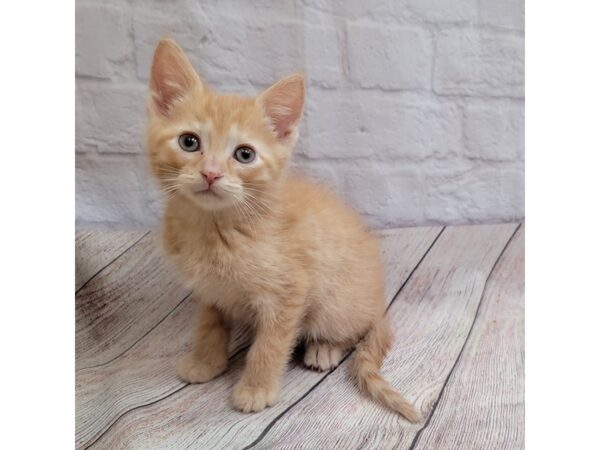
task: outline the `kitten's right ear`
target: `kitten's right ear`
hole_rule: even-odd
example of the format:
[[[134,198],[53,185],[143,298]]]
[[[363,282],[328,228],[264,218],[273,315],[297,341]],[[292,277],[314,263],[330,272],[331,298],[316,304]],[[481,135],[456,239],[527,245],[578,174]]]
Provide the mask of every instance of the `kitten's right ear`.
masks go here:
[[[202,83],[184,52],[175,41],[168,39],[161,39],[158,44],[155,50],[152,63],[150,81],[151,108],[164,115],[168,115],[173,104],[177,99],[181,97],[193,87]]]

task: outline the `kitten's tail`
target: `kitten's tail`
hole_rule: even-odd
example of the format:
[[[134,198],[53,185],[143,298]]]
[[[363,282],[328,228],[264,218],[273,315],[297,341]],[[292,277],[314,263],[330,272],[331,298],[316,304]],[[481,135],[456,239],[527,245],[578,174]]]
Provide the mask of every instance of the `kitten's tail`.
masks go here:
[[[384,379],[379,371],[392,340],[392,336],[387,320],[382,317],[370,330],[356,348],[354,367],[355,375],[358,381],[359,389],[389,408],[401,414],[410,421],[415,423],[421,420],[421,413],[411,404]]]

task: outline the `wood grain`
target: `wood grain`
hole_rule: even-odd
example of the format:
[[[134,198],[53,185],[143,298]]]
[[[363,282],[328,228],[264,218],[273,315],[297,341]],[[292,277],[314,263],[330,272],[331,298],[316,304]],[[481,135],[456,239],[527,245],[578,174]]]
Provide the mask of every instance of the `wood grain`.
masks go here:
[[[383,375],[428,417],[463,346],[476,314],[488,276],[515,229],[515,225],[447,227],[434,246],[412,276],[388,312],[397,339],[383,367]],[[329,448],[352,449],[408,449],[422,424],[411,424],[395,413],[358,394],[350,370],[352,360],[348,359],[342,364],[301,402],[280,420],[275,422],[255,448],[297,449]]]
[[[446,386],[430,422],[418,437],[414,449],[459,449],[524,449],[524,230],[522,226],[513,239],[489,280],[479,313],[468,342],[462,355]]]
[[[155,234],[149,234],[143,238],[121,257],[117,259],[82,288],[76,296],[76,365],[78,370],[83,368],[107,363],[128,349],[174,309],[190,291],[182,286],[178,281],[174,271],[164,258]]]
[[[157,401],[184,387],[186,383],[177,378],[175,371],[175,365],[180,356],[189,350],[193,332],[197,305],[193,298],[188,297],[143,339],[110,363],[77,371],[76,376],[76,435],[77,447],[84,447],[92,442],[122,415],[131,409]],[[240,328],[235,330],[230,349],[230,354],[235,355],[249,343],[250,334],[247,329]]]
[[[96,274],[118,257],[147,233],[147,231],[111,231],[96,230],[92,231],[77,231],[75,245],[76,270],[75,279],[75,289],[78,290]]]
[[[247,415],[231,410],[230,399],[232,387],[239,377],[244,358],[243,352],[233,355],[230,369],[222,376],[206,384],[186,386],[176,378],[173,369],[176,360],[188,345],[193,321],[193,305],[187,300],[141,341],[118,358],[103,367],[80,371],[77,382],[77,447],[85,447],[92,443],[94,448],[178,448],[190,445],[196,448],[231,448],[253,440],[270,421],[292,404],[297,401],[326,375],[295,366],[286,374],[280,401],[276,406],[256,415]],[[380,233],[386,271],[386,292],[389,302],[436,237],[441,227],[385,231]],[[232,351],[243,347],[243,339],[238,339]]]

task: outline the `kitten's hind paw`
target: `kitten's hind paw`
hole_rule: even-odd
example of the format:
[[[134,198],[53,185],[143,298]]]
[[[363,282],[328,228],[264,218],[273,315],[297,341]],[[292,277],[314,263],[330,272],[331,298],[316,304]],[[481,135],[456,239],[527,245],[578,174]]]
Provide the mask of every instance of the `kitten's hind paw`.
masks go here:
[[[306,366],[312,369],[320,371],[326,371],[335,368],[340,362],[343,356],[343,350],[341,347],[329,344],[319,344],[313,343],[307,345],[304,357],[304,362]]]
[[[181,359],[177,367],[177,373],[180,378],[189,383],[204,383],[216,377],[225,371],[227,364],[227,359],[216,359],[210,360],[207,358],[203,358],[193,352],[190,352]]]

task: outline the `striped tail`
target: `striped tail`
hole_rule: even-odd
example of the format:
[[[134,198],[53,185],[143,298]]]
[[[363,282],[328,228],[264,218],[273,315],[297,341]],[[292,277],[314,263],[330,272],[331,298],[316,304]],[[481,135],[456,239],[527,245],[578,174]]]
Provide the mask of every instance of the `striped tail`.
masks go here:
[[[389,408],[401,414],[410,421],[414,423],[421,421],[421,413],[387,382],[380,373],[380,368],[392,341],[392,337],[387,320],[383,318],[372,327],[362,341],[357,345],[354,364],[354,369],[360,390]]]

